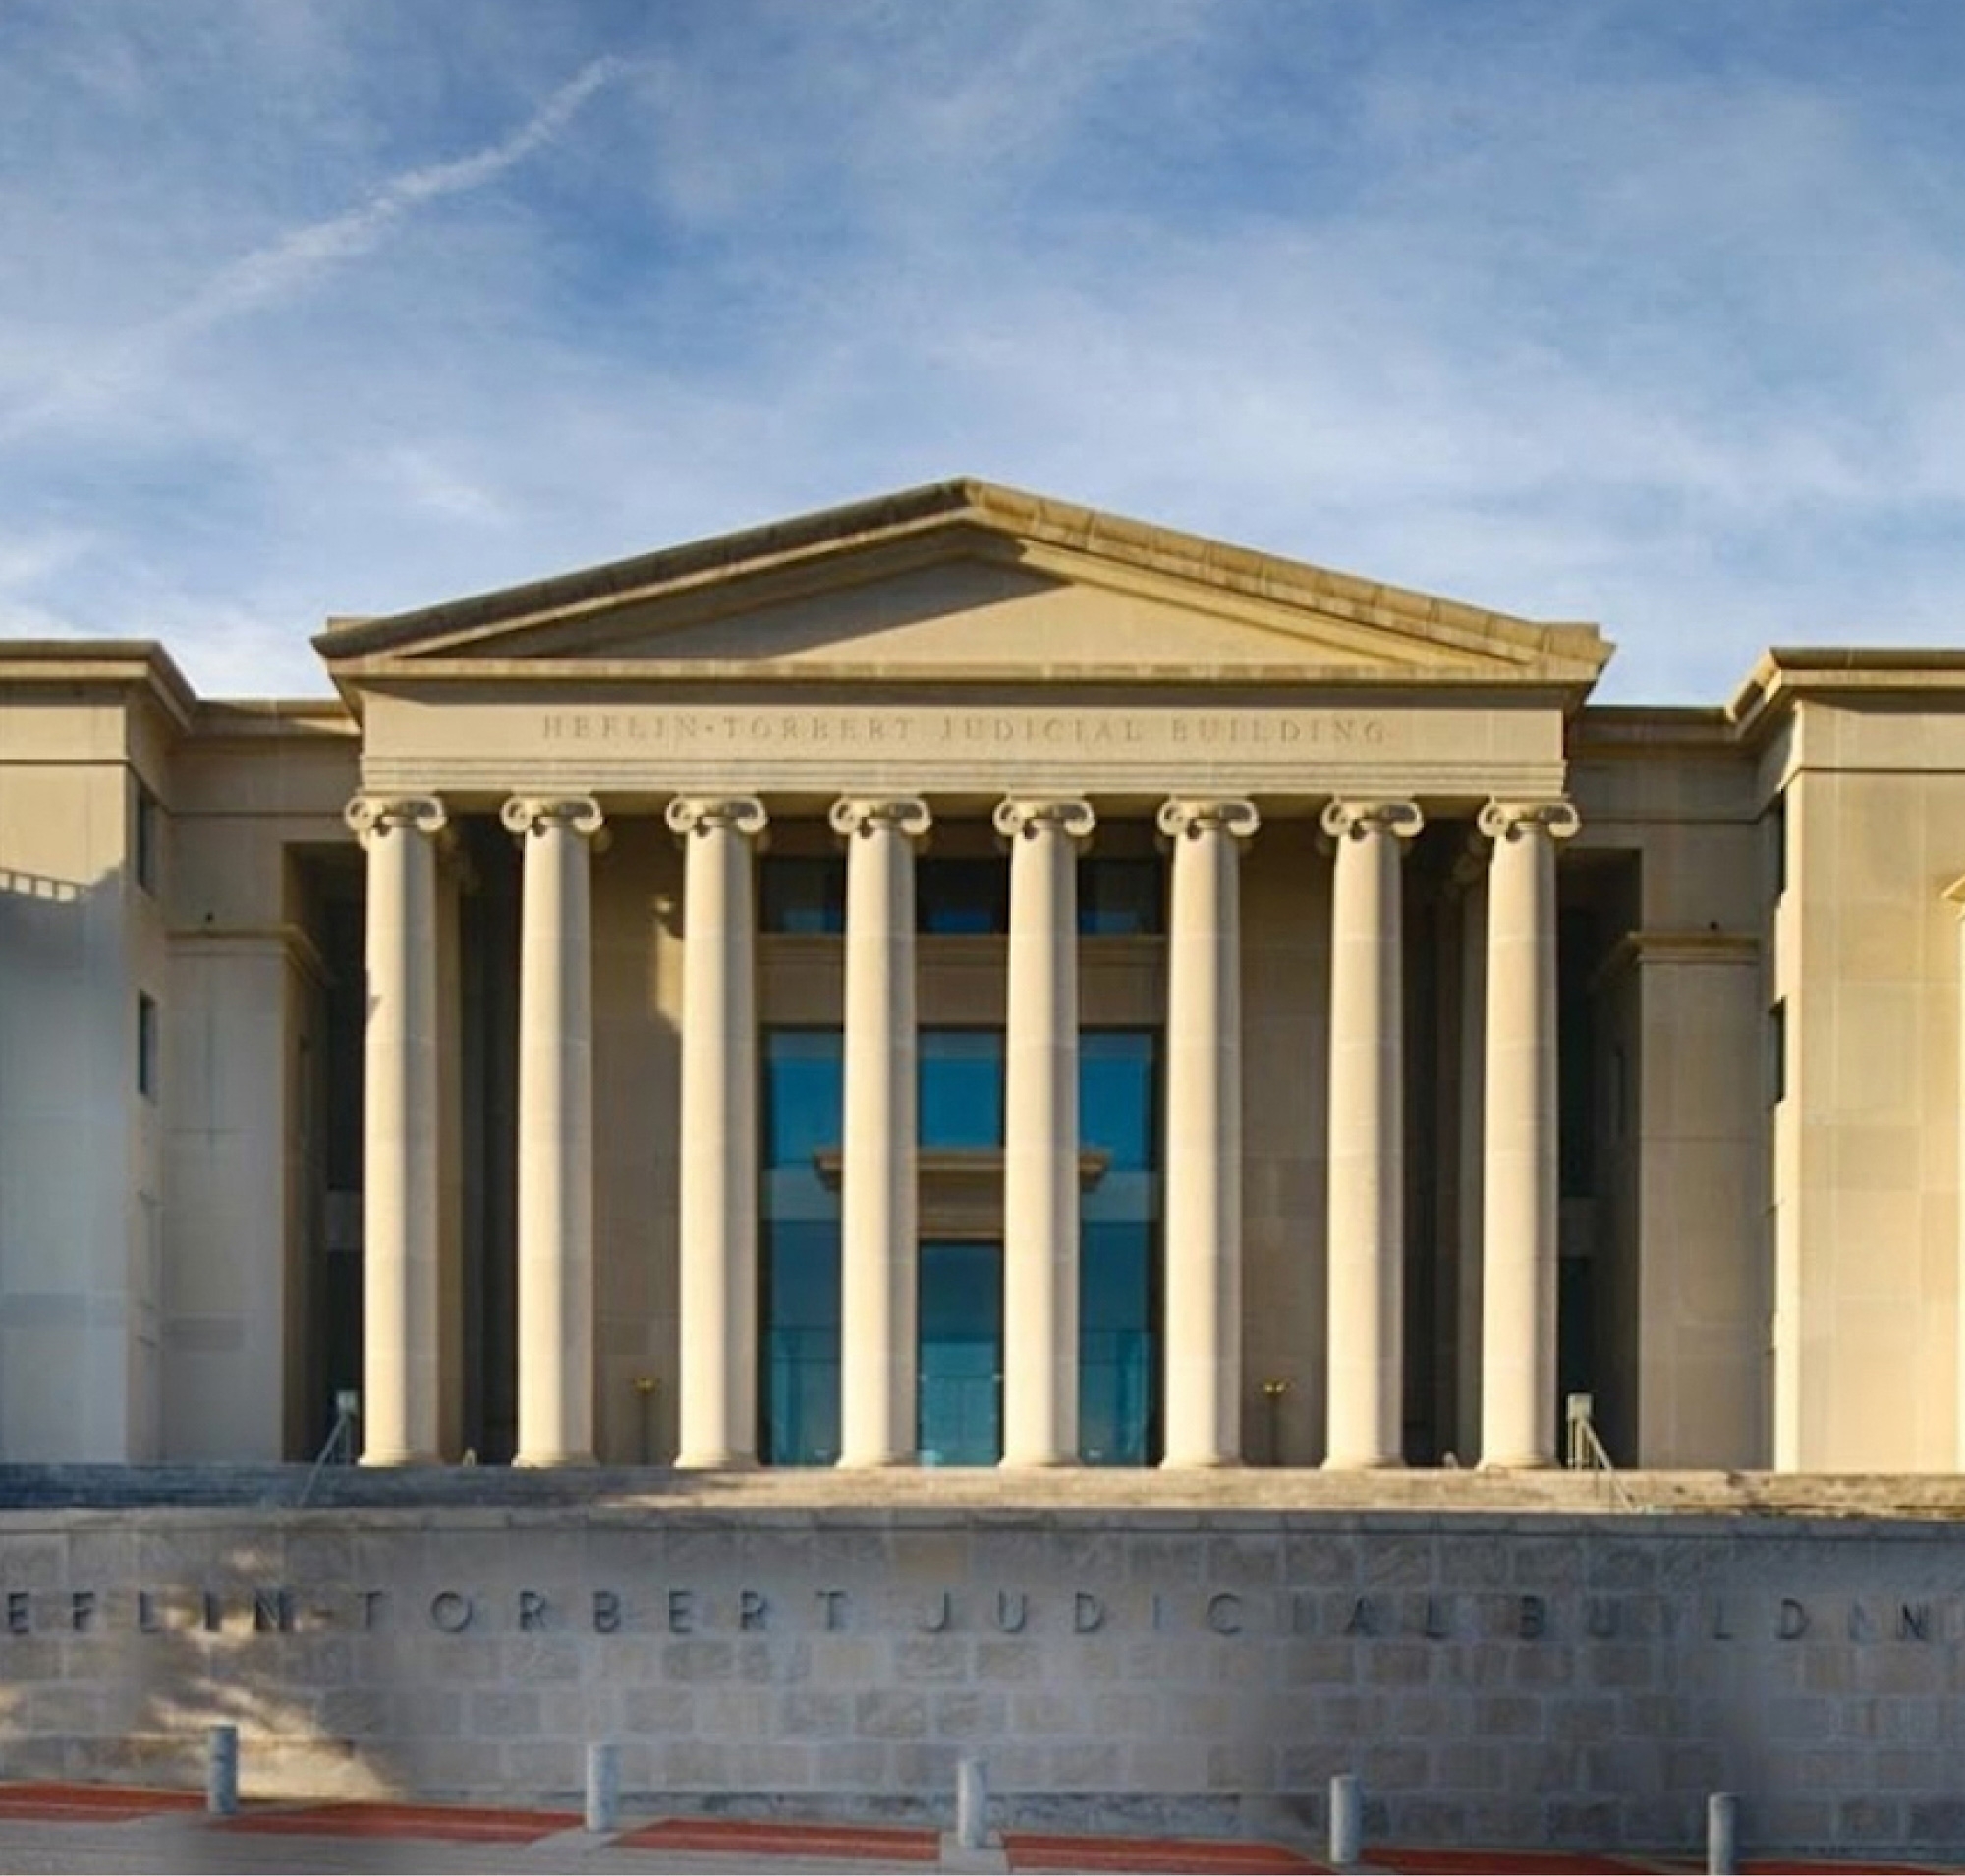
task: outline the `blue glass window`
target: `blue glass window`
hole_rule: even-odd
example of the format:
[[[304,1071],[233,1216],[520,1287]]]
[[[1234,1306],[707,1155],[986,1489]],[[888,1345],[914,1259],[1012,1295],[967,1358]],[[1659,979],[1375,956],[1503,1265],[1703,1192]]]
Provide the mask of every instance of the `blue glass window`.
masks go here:
[[[1002,1031],[972,1029],[926,1029],[919,1037],[919,1136],[923,1147],[944,1149],[993,1149],[1003,1144],[1004,1037]]]
[[[1092,1030],[1080,1036],[1080,1132],[1084,1147],[1108,1155],[1104,1174],[1084,1194],[1081,1232],[1080,1308],[1080,1456],[1091,1464],[1145,1465],[1157,1456],[1160,1332],[1160,1129],[1157,1032],[1150,1030]]]
[[[843,1113],[843,1039],[839,1030],[786,1029],[767,1030],[762,1039],[763,1070],[761,1249],[762,1386],[760,1454],[768,1464],[827,1464],[839,1451],[840,1345],[840,1215],[838,1190],[822,1180],[814,1155],[839,1147]]]
[[[1166,887],[1162,864],[1156,857],[1102,856],[1094,854],[1080,863],[1078,885],[1078,931],[1087,936],[1137,936],[1160,934],[1164,929]]]
[[[1001,1245],[987,1241],[931,1240],[922,1243],[919,1274],[920,1336],[918,1447],[922,1463],[931,1465],[991,1465],[1000,1460],[1003,1278]]]
[[[1007,855],[979,858],[928,856],[917,862],[917,927],[921,933],[946,936],[1002,934],[1008,930],[1009,869]]]
[[[845,931],[846,868],[844,855],[807,857],[767,855],[761,860],[759,875],[759,928],[766,933],[837,934]]]

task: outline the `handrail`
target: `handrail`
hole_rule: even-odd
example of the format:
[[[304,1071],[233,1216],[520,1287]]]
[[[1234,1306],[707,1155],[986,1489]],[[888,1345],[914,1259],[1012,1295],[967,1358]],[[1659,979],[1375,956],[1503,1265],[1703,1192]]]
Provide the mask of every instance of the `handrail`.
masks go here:
[[[1568,1439],[1567,1464],[1569,1469],[1593,1472],[1603,1480],[1618,1509],[1638,1515],[1648,1509],[1635,1500],[1624,1484],[1594,1426],[1594,1397],[1588,1393],[1571,1393],[1565,1398]]]
[[[353,1465],[356,1461],[356,1430],[359,1417],[359,1393],[352,1390],[340,1390],[335,1395],[336,1415],[335,1420],[296,1501],[296,1508],[305,1508],[314,1490],[323,1467],[329,1464]]]

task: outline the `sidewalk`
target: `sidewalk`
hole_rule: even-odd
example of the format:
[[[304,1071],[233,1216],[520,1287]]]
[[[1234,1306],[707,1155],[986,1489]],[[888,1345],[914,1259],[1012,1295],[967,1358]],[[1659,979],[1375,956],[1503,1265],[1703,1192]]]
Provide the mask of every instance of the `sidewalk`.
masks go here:
[[[686,1817],[631,1817],[613,1834],[589,1834],[577,1814],[565,1811],[377,1803],[309,1804],[248,1803],[236,1819],[209,1818],[196,1792],[85,1785],[0,1784],[0,1870],[19,1876],[47,1872],[344,1872],[619,1873],[715,1872],[928,1871],[944,1868],[941,1839],[932,1829]],[[1296,1848],[1255,1841],[1074,1835],[1016,1831],[1005,1833],[999,1867],[1016,1872],[1139,1872],[1139,1876],[1293,1876],[1331,1868]],[[1369,1845],[1357,1872],[1396,1872],[1398,1876],[1621,1876],[1627,1872],[1696,1872],[1703,1862],[1583,1852],[1428,1848]],[[1847,1872],[1918,1872],[1958,1867],[1873,1859],[1748,1858],[1742,1876],[1809,1876]]]

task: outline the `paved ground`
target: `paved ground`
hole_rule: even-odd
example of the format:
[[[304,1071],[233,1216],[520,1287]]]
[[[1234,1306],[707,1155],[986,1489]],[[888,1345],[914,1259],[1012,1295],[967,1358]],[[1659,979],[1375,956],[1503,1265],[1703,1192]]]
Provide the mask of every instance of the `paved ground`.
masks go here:
[[[929,1830],[834,1824],[756,1823],[725,1819],[626,1817],[620,1832],[590,1836],[570,1812],[384,1804],[249,1805],[236,1820],[208,1818],[197,1793],[96,1786],[0,1784],[0,1871],[25,1876],[34,1872],[348,1872],[616,1873],[760,1871],[776,1876],[824,1871],[916,1871],[943,1868],[939,1839]],[[1003,1844],[1003,1867],[1016,1872],[1137,1872],[1139,1876],[1287,1876],[1329,1869],[1299,1846],[1244,1841],[1070,1836],[1011,1831]],[[1701,1863],[1542,1850],[1457,1850],[1370,1845],[1360,1870],[1410,1876],[1596,1876],[1596,1872],[1693,1872]],[[1749,1859],[1743,1876],[1808,1876],[1812,1873],[1926,1871],[1948,1866],[1871,1860]]]

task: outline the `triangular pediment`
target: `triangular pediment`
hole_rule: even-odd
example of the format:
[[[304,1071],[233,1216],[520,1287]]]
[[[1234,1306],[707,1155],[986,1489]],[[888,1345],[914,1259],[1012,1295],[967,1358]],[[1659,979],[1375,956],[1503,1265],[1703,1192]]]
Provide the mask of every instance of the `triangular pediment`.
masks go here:
[[[1593,626],[1543,625],[978,483],[961,481],[410,613],[333,625],[315,643],[340,682],[449,676],[685,678],[781,674],[848,679],[1018,682],[1128,680],[1526,684],[1587,690],[1609,654]]]

